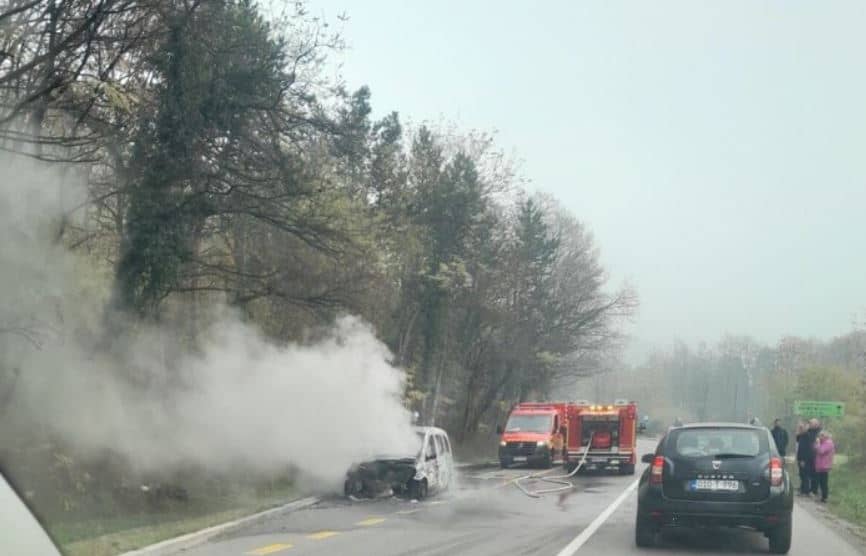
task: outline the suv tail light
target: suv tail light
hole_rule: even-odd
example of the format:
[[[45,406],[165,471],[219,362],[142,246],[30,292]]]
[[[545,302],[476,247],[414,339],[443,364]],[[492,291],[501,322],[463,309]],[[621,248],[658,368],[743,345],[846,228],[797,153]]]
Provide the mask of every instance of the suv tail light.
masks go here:
[[[783,478],[783,470],[782,459],[775,457],[770,459],[769,465],[770,477],[770,482],[772,486],[781,486]]]
[[[663,471],[665,460],[663,456],[656,456],[653,462],[651,469],[650,478],[649,483],[655,485],[661,485],[663,477]]]

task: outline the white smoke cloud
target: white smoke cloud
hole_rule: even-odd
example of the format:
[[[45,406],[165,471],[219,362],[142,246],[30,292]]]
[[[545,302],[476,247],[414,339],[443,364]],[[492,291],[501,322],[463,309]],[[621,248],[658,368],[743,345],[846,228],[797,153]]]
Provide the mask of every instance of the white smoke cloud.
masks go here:
[[[80,284],[81,263],[51,241],[59,212],[56,176],[19,163],[5,166],[0,193],[0,220],[7,228],[0,242],[0,288],[5,298],[0,307],[0,328],[22,325],[22,334],[0,333],[0,377],[0,389],[10,384],[12,368],[19,375],[8,410],[19,420],[50,428],[85,453],[118,452],[140,470],[153,471],[192,463],[219,470],[242,467],[254,471],[274,471],[293,465],[315,478],[330,482],[340,479],[351,463],[382,453],[412,453],[415,448],[409,415],[400,402],[404,375],[389,364],[390,354],[368,326],[356,317],[342,317],[322,340],[310,345],[274,345],[254,328],[223,307],[196,351],[173,353],[168,366],[164,346],[171,343],[171,330],[146,329],[107,353],[97,349],[106,332],[100,326],[105,297]]]
[[[76,345],[60,348],[66,363],[57,368],[55,345],[33,353],[21,370],[26,373],[52,368],[50,373],[40,373],[41,380],[26,380],[26,398],[44,406],[43,413],[54,416],[52,426],[79,445],[92,450],[110,448],[130,457],[134,465],[146,470],[195,462],[213,468],[241,466],[266,472],[292,464],[320,479],[333,479],[342,475],[351,463],[385,452],[412,453],[413,449],[409,415],[399,402],[403,375],[387,363],[388,353],[366,324],[353,317],[340,318],[329,338],[312,345],[275,346],[264,340],[253,328],[230,317],[223,317],[212,329],[200,353],[182,355],[175,367],[183,370],[183,383],[167,391],[164,385],[170,377],[163,376],[163,383],[145,390],[117,378],[117,370],[105,367],[113,359],[85,361]],[[162,373],[155,332],[141,335],[129,356],[150,377]]]

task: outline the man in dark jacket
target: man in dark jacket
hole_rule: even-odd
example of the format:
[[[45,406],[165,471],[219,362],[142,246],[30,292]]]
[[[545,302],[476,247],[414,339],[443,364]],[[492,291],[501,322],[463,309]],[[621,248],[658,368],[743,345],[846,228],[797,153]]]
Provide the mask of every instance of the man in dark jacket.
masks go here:
[[[818,483],[815,477],[815,472],[814,468],[815,460],[814,444],[821,429],[820,422],[816,419],[811,419],[807,426],[804,422],[798,427],[797,442],[797,456],[800,479],[800,494],[805,496],[811,493],[817,493],[818,487]]]
[[[786,450],[789,439],[787,431],[781,426],[780,419],[776,418],[774,422],[773,428],[771,429],[771,433],[775,442],[778,451],[781,457],[784,458],[786,454]]]
[[[822,429],[820,421],[814,418],[810,420],[808,433],[809,451],[811,457],[809,469],[810,477],[810,482],[809,480],[811,494],[816,495],[818,494],[819,483],[817,473],[815,467],[815,444]]]

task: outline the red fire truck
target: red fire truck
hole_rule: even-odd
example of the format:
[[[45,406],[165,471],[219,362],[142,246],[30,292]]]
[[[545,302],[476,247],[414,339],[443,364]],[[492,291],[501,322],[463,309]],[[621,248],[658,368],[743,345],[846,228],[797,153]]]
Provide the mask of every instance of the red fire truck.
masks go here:
[[[611,469],[623,474],[634,474],[636,459],[637,408],[636,403],[618,399],[615,403],[608,405],[600,405],[582,401],[569,404],[567,408],[566,431],[567,437],[564,466],[570,472],[575,468],[589,445],[586,461],[582,470],[603,469]]]
[[[514,406],[504,427],[497,427],[500,435],[499,455],[500,465],[504,468],[516,463],[533,464],[548,468],[564,454],[565,439],[563,429],[569,404],[564,402],[542,402],[540,403],[521,403]]]

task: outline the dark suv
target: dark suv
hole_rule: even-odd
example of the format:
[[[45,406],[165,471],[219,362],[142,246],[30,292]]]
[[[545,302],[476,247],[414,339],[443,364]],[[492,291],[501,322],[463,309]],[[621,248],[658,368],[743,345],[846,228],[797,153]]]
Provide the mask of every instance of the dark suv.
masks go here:
[[[764,533],[768,537],[771,552],[785,554],[791,546],[793,496],[790,478],[767,428],[757,426],[722,423],[701,423],[670,428],[660,442],[655,453],[644,455],[642,460],[650,465],[640,478],[636,524],[636,544],[641,547],[651,546],[662,527],[748,527]]]

